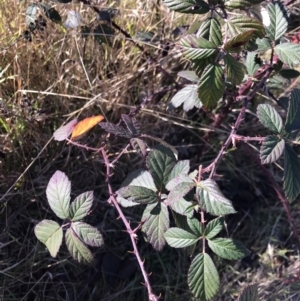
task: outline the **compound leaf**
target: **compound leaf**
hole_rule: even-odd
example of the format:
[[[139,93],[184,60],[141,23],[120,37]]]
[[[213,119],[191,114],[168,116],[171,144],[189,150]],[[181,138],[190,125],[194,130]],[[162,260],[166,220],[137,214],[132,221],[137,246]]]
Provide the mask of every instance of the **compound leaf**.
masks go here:
[[[45,244],[50,253],[52,257],[56,257],[57,254],[62,243],[63,233],[63,231],[59,224],[54,221],[50,220],[44,220],[42,221],[36,225],[34,231],[37,238],[39,240],[44,244]]]
[[[52,210],[59,218],[64,219],[69,217],[70,196],[71,190],[71,184],[68,178],[64,173],[60,171],[56,171],[50,180],[47,186],[46,191],[47,199]]]

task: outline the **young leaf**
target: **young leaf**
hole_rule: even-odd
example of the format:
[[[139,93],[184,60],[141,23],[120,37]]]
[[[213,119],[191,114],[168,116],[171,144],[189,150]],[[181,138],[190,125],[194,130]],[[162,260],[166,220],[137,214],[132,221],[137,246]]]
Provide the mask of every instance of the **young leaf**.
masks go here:
[[[192,217],[194,209],[191,202],[186,201],[183,197],[176,202],[170,204],[171,209],[180,214],[188,217]]]
[[[273,135],[271,136],[267,136],[264,140],[260,148],[260,156],[261,162],[262,164],[266,164],[271,163],[275,161],[280,157],[284,150],[285,143],[284,140],[279,138],[279,137]]]
[[[100,115],[96,116],[95,116],[83,119],[83,120],[77,123],[73,130],[72,134],[71,139],[78,139],[84,134],[95,126],[103,120],[104,120],[104,116]]]
[[[131,134],[132,137],[135,137],[140,136],[141,132],[141,130],[140,123],[134,118],[124,114],[121,115],[121,116],[128,130]]]
[[[205,254],[198,254],[193,260],[189,269],[188,276],[188,284],[193,294],[202,301],[206,301],[211,299],[215,296],[218,291],[220,283],[218,272],[211,258],[208,254],[204,253]]]
[[[179,76],[188,80],[192,82],[197,82],[199,81],[199,77],[197,75],[194,71],[180,71],[179,73],[178,71],[178,76]]]
[[[149,170],[154,180],[157,190],[161,192],[164,190],[164,186],[166,185],[168,181],[169,175],[175,164],[176,160],[176,159],[173,153],[169,148],[162,145],[157,145],[149,154],[146,163]]]
[[[286,143],[285,146],[285,152],[284,173],[284,178],[283,176],[284,184],[284,188],[285,194],[290,203],[291,202],[292,202],[296,199],[300,192],[300,161],[297,155],[293,149],[290,145]]]
[[[173,189],[171,191],[168,196],[167,203],[169,205],[174,203],[178,201],[191,191],[195,186],[195,182],[190,179],[190,182],[183,182],[179,184]]]
[[[231,201],[224,196],[220,190],[216,182],[210,179],[206,179],[208,180],[201,181],[198,185],[196,189],[196,193],[198,197],[201,207],[206,211],[214,215],[225,215],[229,214],[236,213],[232,205]]]
[[[258,287],[256,283],[255,284],[251,284],[245,287],[240,294],[237,301],[259,301],[258,294]]]
[[[169,181],[171,180],[180,174],[187,175],[189,171],[190,167],[189,160],[181,160],[176,163],[171,172],[168,179]]]
[[[280,39],[285,33],[287,31],[288,25],[288,15],[286,10],[284,6],[281,2],[277,1],[276,2],[270,3],[267,7],[270,19],[270,24],[267,29],[268,35],[272,40],[276,41]]]
[[[142,231],[146,234],[147,240],[153,247],[155,250],[159,251],[163,249],[165,242],[164,233],[168,230],[169,226],[169,219],[168,210],[165,204],[160,203],[158,204],[154,204],[148,205],[145,209],[142,217],[142,221],[144,221],[143,228],[142,226]]]
[[[201,222],[197,219],[193,217],[189,218],[187,218],[187,222],[189,227],[194,234],[199,237],[203,235],[203,228]]]
[[[65,238],[66,244],[69,251],[72,257],[80,263],[87,264],[92,264],[94,260],[93,256],[91,252],[78,237],[77,235],[72,228],[70,228],[66,231]]]
[[[71,204],[69,212],[69,216],[72,221],[78,221],[83,219],[89,212],[93,203],[94,196],[93,195],[93,191],[89,191],[83,193],[76,197],[74,201]]]
[[[288,111],[285,127],[285,128],[287,132],[291,132],[295,130],[299,130],[300,128],[300,90],[298,89],[294,89],[291,94],[291,98],[289,102]]]
[[[63,232],[62,229],[59,224],[54,221],[50,220],[44,220],[42,221],[36,225],[34,231],[37,238],[39,240],[44,244],[45,244],[50,253],[52,257],[56,257],[57,254],[61,245],[63,236]]]
[[[214,219],[213,220],[209,222],[205,228],[204,235],[207,239],[211,239],[220,233],[223,228],[224,218],[222,217]]]
[[[217,63],[215,64],[209,64],[204,70],[201,76],[200,83],[198,87],[198,94],[204,106],[208,109],[214,108],[219,99],[222,97],[225,89],[225,82],[223,78],[223,70],[221,66]]]
[[[211,248],[213,252],[222,258],[232,260],[237,260],[242,258],[248,255],[249,251],[239,242],[231,239],[221,238],[214,238],[216,239],[208,240],[208,244],[210,248]]]
[[[132,138],[132,136],[130,132],[122,126],[107,122],[103,122],[99,124],[101,128],[105,130],[107,132],[113,134],[117,136],[119,136],[127,138]]]
[[[240,47],[248,43],[253,36],[253,34],[255,31],[253,29],[251,30],[244,31],[236,35],[229,40],[227,42],[224,46],[225,50],[235,52],[235,51],[240,49]]]
[[[274,50],[277,55],[282,62],[290,66],[292,66],[296,65],[300,63],[300,46],[299,44],[287,43],[284,43],[276,45]]]
[[[158,201],[158,197],[157,192],[147,188],[139,186],[128,186],[120,189],[117,192],[121,197],[130,201],[133,202],[141,204],[148,204],[155,203]]]
[[[75,126],[78,122],[77,119],[73,119],[68,123],[66,125],[62,126],[55,131],[53,135],[54,139],[54,140],[58,141],[62,141],[68,138],[68,137],[72,132]]]
[[[177,12],[191,14],[204,14],[208,12],[209,10],[209,5],[205,2],[201,0],[163,0],[163,2],[168,8]]]
[[[99,247],[103,245],[104,243],[103,238],[101,234],[98,229],[90,225],[83,222],[74,222],[71,227],[81,241],[90,246],[95,247]]]
[[[167,242],[171,247],[178,248],[182,248],[193,245],[197,242],[199,238],[195,235],[185,230],[178,228],[171,228],[166,231],[164,235]]]
[[[257,53],[248,51],[247,54],[246,61],[246,65],[247,71],[250,76],[253,76],[256,71],[257,71],[260,66],[256,62]]]
[[[69,217],[70,194],[71,192],[71,184],[68,178],[64,173],[60,171],[56,171],[50,180],[47,186],[46,191],[47,199],[52,210],[59,218],[64,219]]]
[[[204,21],[201,25],[197,33],[197,37],[203,37],[203,38],[212,42],[217,46],[220,46],[222,43],[222,39],[221,26],[219,22],[216,18],[209,18],[205,20]]]
[[[244,75],[244,65],[235,59],[229,54],[227,54],[224,58],[225,66],[228,79],[233,85],[238,85],[243,81]]]
[[[283,126],[282,119],[275,109],[270,105],[266,104],[260,104],[257,109],[257,115],[259,119],[259,120],[265,127],[274,132],[278,134],[282,132]]]
[[[147,153],[147,144],[141,139],[137,138],[133,138],[129,140],[132,147],[140,156],[145,157],[146,157]]]
[[[183,102],[184,105],[183,107],[184,111],[188,111],[194,108],[194,107],[198,108],[202,108],[202,104],[198,96],[197,89],[197,85],[188,85],[182,89],[175,94],[171,100],[171,105],[175,108],[179,107]]]

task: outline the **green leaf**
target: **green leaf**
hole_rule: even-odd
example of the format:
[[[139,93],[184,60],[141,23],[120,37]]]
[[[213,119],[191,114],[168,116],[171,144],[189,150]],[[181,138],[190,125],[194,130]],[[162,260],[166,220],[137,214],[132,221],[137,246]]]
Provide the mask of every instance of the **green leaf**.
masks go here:
[[[129,201],[141,204],[149,204],[157,202],[158,200],[157,192],[145,187],[137,186],[125,186],[127,187],[123,187],[117,191],[117,194],[123,198],[129,200]]]
[[[277,1],[272,3],[268,4],[267,9],[269,14],[270,20],[270,24],[267,29],[268,35],[272,40],[276,41],[280,39],[286,32],[288,27],[288,15],[286,10],[284,6],[281,2]]]
[[[171,209],[178,213],[182,215],[184,215],[188,217],[192,217],[194,209],[193,208],[192,203],[187,201],[183,198],[182,198],[177,201],[170,204]]]
[[[187,71],[182,71],[178,72],[178,74],[177,75],[188,80],[192,82],[197,82],[199,81],[199,77],[197,75],[194,71],[186,70]]]
[[[205,2],[201,0],[163,0],[163,2],[168,8],[177,12],[191,14],[204,14],[208,12],[210,8],[209,9],[209,5]]]
[[[212,42],[217,46],[220,46],[222,43],[222,39],[221,26],[219,22],[216,18],[209,18],[205,20],[204,21],[201,25],[197,33],[197,37],[203,37],[203,38]]]
[[[285,128],[287,132],[291,132],[295,130],[299,130],[300,128],[300,90],[298,89],[294,89],[291,94],[291,98],[289,102],[287,117],[286,121]]]
[[[191,191],[195,186],[195,182],[190,179],[190,182],[184,182],[179,184],[174,188],[171,191],[168,195],[167,204],[169,205],[174,203],[178,201]]]
[[[169,176],[176,162],[175,156],[171,149],[167,147],[162,145],[158,145],[148,155],[146,163],[149,170],[154,180],[156,187],[159,192],[164,192],[164,186],[167,184]]]
[[[199,237],[203,235],[203,228],[201,222],[197,219],[193,217],[189,218],[187,218],[187,221],[188,225],[193,233],[197,236]]]
[[[300,192],[300,161],[297,155],[293,149],[290,145],[286,143],[285,146],[285,153],[284,174],[284,178],[283,176],[284,184],[284,188],[285,194],[290,203],[291,202],[292,202],[296,199]]]
[[[200,81],[198,88],[198,94],[204,106],[208,109],[214,108],[219,99],[222,97],[225,89],[225,82],[223,76],[223,70],[221,66],[217,63],[215,64],[211,64],[206,67],[203,72]]]
[[[192,63],[192,67],[195,71],[197,75],[199,78],[199,82],[205,68],[210,64],[214,64],[214,62],[216,58],[216,54],[208,58],[200,60],[193,60]]]
[[[296,65],[300,63],[300,46],[299,44],[287,43],[283,43],[275,46],[274,50],[275,52],[283,63],[284,63],[291,66]]]
[[[206,179],[208,180],[201,181],[198,185],[196,189],[196,193],[200,204],[203,209],[213,215],[225,215],[229,214],[236,213],[232,205],[231,201],[224,196],[220,190],[216,182],[210,179]]]
[[[188,276],[188,285],[195,297],[201,299],[201,301],[206,301],[212,299],[217,293],[219,288],[220,282],[218,272],[211,258],[208,254],[204,253],[205,254],[200,254],[196,256],[193,260],[189,269]]]
[[[169,191],[173,190],[178,185],[182,183],[186,183],[193,184],[194,182],[188,175],[179,173],[180,174],[175,177],[166,184],[166,189]]]
[[[222,217],[214,219],[208,223],[206,227],[204,232],[204,236],[208,239],[211,239],[220,233],[223,228],[224,218]]]
[[[234,85],[238,85],[243,81],[245,72],[244,73],[244,69],[245,69],[243,64],[239,62],[229,54],[227,54],[224,58],[225,65],[226,71],[227,76],[229,81]]]
[[[263,38],[261,39],[257,38],[256,41],[257,47],[258,45],[257,51],[260,52],[264,52],[272,48],[270,40],[267,38]]]
[[[217,52],[217,49],[215,44],[201,37],[197,37],[196,35],[188,35],[183,38],[179,41],[180,48],[183,52],[183,53],[189,60],[203,59],[207,58],[211,56]]]
[[[50,220],[43,220],[35,226],[34,232],[38,240],[45,244],[50,253],[52,257],[56,257],[57,254],[62,243],[63,233],[62,229],[59,224],[54,221]]]
[[[60,171],[56,171],[50,180],[47,186],[46,191],[47,199],[52,210],[59,218],[64,219],[69,217],[70,196],[71,190],[71,184],[68,178],[64,173]]]
[[[194,107],[198,108],[202,108],[202,104],[198,96],[197,89],[197,85],[188,85],[182,89],[175,94],[171,100],[171,105],[175,108],[179,107],[183,102],[183,107],[184,111],[188,111],[194,108]]]
[[[80,263],[87,264],[92,264],[94,260],[93,256],[91,252],[78,237],[76,233],[75,234],[71,227],[66,232],[65,239],[67,247],[72,257]]]
[[[279,71],[279,74],[284,77],[290,79],[298,77],[300,74],[300,72],[296,70],[292,69],[283,69]]]
[[[256,71],[257,71],[260,66],[259,65],[256,61],[257,53],[253,52],[247,52],[246,62],[246,66],[248,74],[251,76],[253,76]]]
[[[235,51],[240,49],[240,47],[248,43],[253,36],[253,33],[256,31],[252,29],[253,30],[244,31],[234,36],[230,39],[227,42],[224,46],[224,49],[228,51]]]
[[[142,221],[144,221],[143,228],[142,226],[142,231],[146,234],[147,240],[153,247],[155,250],[159,251],[163,249],[165,242],[164,234],[169,228],[169,219],[168,210],[165,204],[161,203],[155,204],[148,205],[145,209],[142,217]]]
[[[199,238],[195,235],[185,230],[178,228],[171,228],[166,231],[164,235],[167,242],[171,247],[178,248],[182,248],[193,245],[197,242]]]
[[[264,1],[265,0],[227,0],[229,1],[225,1],[225,7],[229,9],[234,9],[250,7],[254,5],[254,4],[258,4]]]
[[[78,221],[83,219],[89,212],[93,203],[94,196],[93,195],[93,191],[89,191],[84,193],[83,193],[76,197],[74,201],[71,203],[70,210],[69,214],[72,221]]]
[[[243,16],[237,16],[233,17],[225,23],[225,32],[229,34],[232,37],[234,37],[241,33],[246,32],[252,30],[254,30],[253,35],[258,37],[259,38],[263,38],[265,35],[265,30],[263,25],[262,22],[254,18],[247,17]]]
[[[237,301],[259,301],[258,294],[258,286],[255,282],[255,284],[251,284],[245,287],[240,294]]]
[[[208,240],[208,244],[210,248],[211,248],[213,252],[222,258],[232,260],[237,260],[242,258],[246,256],[250,253],[244,246],[244,245],[239,242],[235,240],[223,238],[216,238],[212,240]]]
[[[182,161],[178,161],[174,166],[170,174],[168,179],[169,181],[171,180],[180,174],[187,175],[189,172],[190,167],[189,160],[180,160]]]
[[[259,120],[265,127],[274,132],[278,134],[281,133],[281,132],[283,128],[283,124],[282,119],[275,109],[270,105],[266,104],[260,104],[257,109],[257,115],[259,119]]]
[[[285,143],[284,140],[279,138],[279,137],[273,135],[271,136],[267,136],[264,140],[260,148],[260,156],[261,162],[262,164],[266,164],[274,162],[281,156],[284,150]]]
[[[86,223],[82,222],[76,222],[71,224],[72,229],[76,234],[81,241],[90,246],[97,247],[101,247],[104,243],[103,238],[101,234],[98,229]]]

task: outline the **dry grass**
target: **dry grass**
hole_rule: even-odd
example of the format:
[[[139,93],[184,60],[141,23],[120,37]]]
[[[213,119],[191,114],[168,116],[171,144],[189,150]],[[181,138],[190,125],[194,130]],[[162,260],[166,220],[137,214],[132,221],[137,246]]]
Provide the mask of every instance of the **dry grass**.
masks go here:
[[[144,132],[164,139],[179,148],[181,158],[190,159],[193,166],[206,163],[213,159],[228,131],[234,116],[230,116],[220,129],[210,129],[210,118],[195,111],[184,115],[181,110],[166,113],[166,106],[173,91],[168,91],[173,82],[161,73],[133,44],[120,33],[116,32],[111,46],[101,45],[91,37],[83,37],[76,30],[64,32],[59,25],[49,22],[45,30],[35,35],[31,43],[23,39],[9,47],[20,35],[25,28],[24,19],[26,4],[15,0],[0,3],[0,46],[4,50],[0,52],[0,195],[5,196],[0,205],[0,282],[5,300],[146,300],[145,290],[138,270],[128,252],[131,248],[129,240],[113,208],[106,203],[107,193],[104,179],[102,159],[97,155],[51,140],[53,131],[69,118],[104,114],[110,122],[118,122],[121,113],[127,113],[147,96],[151,99],[138,116]],[[292,248],[289,228],[284,212],[254,163],[235,151],[228,155],[218,171],[222,177],[220,182],[225,194],[232,199],[239,212],[236,216],[227,218],[229,233],[243,242],[256,256],[247,263],[218,262],[222,278],[222,291],[216,300],[233,300],[244,284],[257,281],[260,285],[261,300],[299,300],[295,296],[300,291],[296,284],[284,284],[278,276],[276,260],[286,259],[290,266],[285,273],[292,275],[297,264],[294,252],[283,252],[287,247]],[[72,181],[73,197],[84,191],[94,190],[97,197],[94,211],[88,222],[98,227],[104,235],[106,247],[94,251],[98,260],[97,266],[92,268],[78,265],[70,257],[65,247],[61,249],[57,259],[51,258],[48,252],[37,242],[33,232],[35,224],[45,218],[55,218],[47,205],[45,190],[50,177],[58,169],[64,171]],[[163,6],[155,6],[153,1],[136,2],[128,1],[105,3],[101,7],[113,6],[121,11],[115,22],[133,37],[137,30],[163,32],[161,44],[143,44],[146,50],[177,80],[176,72],[186,68],[186,63],[178,57],[171,33],[177,24],[189,24],[193,18],[167,12]],[[151,279],[155,292],[161,292],[165,300],[192,300],[186,282],[186,275],[190,260],[183,252],[169,248],[160,253],[155,252],[139,238],[139,246],[146,263],[148,271],[153,273]],[[116,167],[114,182],[117,188],[128,172],[142,165],[134,154],[127,154]],[[68,9],[76,9],[82,16],[84,24],[96,26],[96,18],[91,9],[79,4],[55,5],[65,18]],[[84,142],[94,146],[98,145],[105,136],[98,128],[86,137]],[[124,145],[124,141],[111,137],[109,144],[111,157],[115,155]],[[215,136],[210,145],[205,145],[202,138],[206,130],[215,130]],[[132,223],[136,223],[142,213],[137,209],[125,211]],[[250,114],[244,130],[257,123]],[[171,46],[168,55],[164,57],[160,46]],[[198,157],[199,147],[203,150],[201,158]],[[273,253],[268,249],[268,245],[272,245]],[[278,169],[273,171],[281,178]],[[117,277],[108,273],[117,273]]]

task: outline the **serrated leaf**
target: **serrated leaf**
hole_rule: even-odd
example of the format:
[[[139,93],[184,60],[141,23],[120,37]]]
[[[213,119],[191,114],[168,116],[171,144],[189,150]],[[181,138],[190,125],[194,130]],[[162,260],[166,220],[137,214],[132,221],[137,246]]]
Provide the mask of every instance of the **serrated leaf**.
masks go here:
[[[225,66],[228,79],[233,85],[238,85],[243,81],[245,72],[244,71],[244,66],[243,64],[239,62],[229,54],[227,54],[224,58]]]
[[[201,0],[163,0],[163,2],[168,8],[177,12],[191,14],[204,14],[208,12],[209,10],[209,5],[205,2]]]
[[[67,247],[72,257],[80,263],[87,264],[92,264],[94,260],[93,256],[91,252],[78,237],[76,233],[75,234],[71,227],[66,232],[65,238],[66,244]]]
[[[189,173],[190,165],[189,160],[180,160],[182,161],[178,161],[174,166],[170,174],[168,179],[169,181],[171,180],[180,174],[187,175]]]
[[[199,77],[197,75],[194,71],[180,71],[179,73],[178,71],[178,76],[179,76],[193,82],[197,82],[199,81]]]
[[[278,99],[278,105],[282,108],[287,112],[288,110],[288,108],[290,100],[288,97],[282,97]]]
[[[208,109],[214,108],[219,99],[222,97],[225,89],[225,82],[223,78],[223,70],[221,66],[217,63],[215,64],[211,64],[206,67],[203,72],[201,76],[200,82],[198,88],[198,94],[204,106]]]
[[[277,55],[282,62],[290,66],[292,66],[296,65],[300,63],[300,46],[299,44],[287,43],[283,43],[275,46],[274,50]]]
[[[197,37],[196,35],[187,35],[180,40],[179,44],[181,49],[186,57],[191,60],[202,59],[208,58],[217,52],[217,49],[215,44],[201,37]]]
[[[133,138],[129,140],[132,147],[140,156],[145,157],[146,157],[147,153],[147,146],[146,142],[141,139],[137,138]]]
[[[205,20],[204,21],[201,25],[197,33],[197,37],[203,37],[203,38],[212,42],[217,46],[220,46],[222,43],[222,39],[221,26],[219,22],[216,18],[209,18]]]
[[[38,240],[45,244],[50,253],[52,257],[56,257],[57,254],[62,243],[63,233],[63,231],[59,224],[54,221],[50,220],[43,220],[35,226],[34,232]]]
[[[274,132],[278,134],[281,133],[281,132],[283,128],[283,124],[282,119],[275,109],[272,106],[268,104],[260,104],[257,109],[257,115],[259,119],[259,120],[265,127]]]
[[[128,130],[123,127],[122,126],[107,122],[103,122],[99,124],[101,128],[102,128],[107,132],[113,134],[117,136],[119,136],[127,138],[131,138],[131,134]]]
[[[141,134],[141,130],[140,123],[134,118],[124,114],[122,114],[121,117],[124,122],[126,126],[128,131],[130,132],[132,137],[136,137],[140,135]]]
[[[300,192],[300,161],[297,155],[293,149],[290,145],[286,143],[285,146],[285,152],[284,173],[284,178],[283,176],[284,184],[284,191],[286,196],[289,201],[290,202],[292,202],[296,199]]]
[[[193,217],[189,218],[187,218],[187,222],[189,227],[194,234],[199,237],[203,235],[203,228],[201,222],[197,219]]]
[[[78,221],[83,219],[89,212],[92,206],[94,198],[93,193],[93,191],[89,191],[83,193],[76,197],[74,201],[71,204],[69,212],[70,219],[73,221]]]
[[[58,141],[62,141],[68,138],[71,133],[72,133],[75,126],[78,122],[77,119],[74,119],[72,120],[66,124],[67,125],[62,126],[55,131],[53,135],[54,139],[54,140]]]
[[[217,293],[219,288],[220,282],[218,272],[211,258],[208,254],[204,253],[205,254],[200,254],[196,256],[193,260],[189,269],[188,276],[188,284],[190,289],[197,299],[198,297],[202,301],[206,301],[212,299]]]
[[[291,94],[291,98],[289,102],[288,111],[285,127],[285,128],[287,132],[291,132],[295,130],[299,130],[300,128],[300,90],[298,89],[294,89]]]
[[[198,185],[196,189],[196,193],[198,197],[201,207],[206,211],[214,215],[225,215],[229,214],[236,213],[232,205],[231,201],[224,196],[220,190],[216,182],[210,179],[206,179],[208,180],[201,181]]]
[[[171,209],[180,214],[188,217],[192,217],[194,209],[193,208],[192,203],[187,201],[183,198],[182,198],[175,202],[171,203],[170,205]]]
[[[171,150],[167,147],[162,145],[159,145],[150,152],[147,158],[146,164],[154,180],[154,182],[158,191],[163,192],[164,188],[168,181],[169,176],[176,162],[175,156]]]
[[[194,181],[186,174],[181,173],[177,175],[166,184],[166,189],[169,191],[173,190],[176,186],[180,184],[185,182],[187,183],[194,184]]]
[[[199,238],[195,235],[185,230],[178,228],[171,228],[166,231],[164,235],[167,242],[171,247],[178,248],[182,248],[193,245],[197,242]]]
[[[259,301],[258,294],[258,286],[256,283],[254,284],[249,285],[244,288],[243,289],[239,296],[237,301]]]
[[[229,1],[225,1],[225,7],[229,9],[233,9],[244,8],[252,6],[255,4],[258,4],[264,1],[265,0],[227,0]]]
[[[129,186],[121,188],[117,192],[117,194],[123,198],[129,200],[129,201],[141,204],[149,204],[154,203],[158,201],[158,197],[157,192],[151,189],[139,186]]]
[[[175,108],[179,107],[183,102],[184,105],[183,107],[184,111],[188,111],[194,108],[194,107],[201,108],[202,104],[198,96],[197,89],[197,85],[188,85],[182,89],[175,94],[171,100],[171,105]]]
[[[220,233],[223,228],[224,219],[225,218],[222,217],[214,219],[207,224],[205,228],[204,235],[207,239],[211,239]]]
[[[216,239],[208,240],[208,246],[211,248],[213,252],[222,258],[232,260],[237,260],[242,258],[248,255],[249,251],[244,247],[244,245],[239,242],[235,240],[224,238],[214,238]]]
[[[148,205],[145,209],[142,217],[142,221],[145,221],[141,230],[146,234],[147,240],[153,247],[155,250],[159,251],[163,249],[165,242],[164,234],[169,228],[169,219],[168,210],[165,204],[161,203],[155,204]]]
[[[281,69],[279,72],[280,75],[284,77],[289,79],[296,78],[300,75],[300,72],[296,70],[292,69]]]
[[[252,30],[254,30],[253,35],[258,37],[259,38],[263,38],[265,35],[265,30],[263,25],[262,22],[254,18],[247,17],[243,16],[235,16],[228,20],[229,21],[225,23],[224,31],[232,37],[234,37],[241,33],[246,32]]]
[[[82,222],[73,222],[71,226],[73,231],[74,231],[81,241],[90,246],[95,247],[99,247],[103,245],[104,243],[103,238],[101,234],[98,229],[86,223]]]
[[[263,38],[261,39],[257,38],[256,41],[257,47],[258,45],[257,51],[260,52],[264,52],[272,48],[270,40],[267,38]]]
[[[56,171],[51,178],[47,186],[46,191],[47,199],[50,206],[53,211],[59,218],[64,219],[69,217],[70,196],[71,190],[71,184],[68,178],[64,173],[60,171]]]
[[[256,61],[257,53],[248,51],[250,52],[247,52],[246,62],[246,66],[248,74],[251,76],[253,76],[256,71],[257,71],[260,66],[259,65]]]
[[[279,138],[279,137],[273,135],[271,136],[267,136],[264,140],[260,148],[260,156],[261,162],[262,164],[266,164],[271,163],[275,161],[280,157],[284,150],[285,143],[284,140]]]
[[[216,54],[206,59],[198,60],[193,60],[192,62],[192,66],[196,73],[199,78],[199,81],[200,83],[200,79],[203,73],[203,72],[208,65],[212,65],[214,62],[216,58]]]
[[[195,184],[191,179],[191,182],[184,182],[179,184],[173,189],[171,191],[168,195],[167,203],[168,205],[178,201],[191,191],[195,186]]]
[[[244,31],[234,36],[230,39],[227,42],[224,46],[225,50],[230,51],[235,51],[240,49],[240,47],[248,43],[253,36],[253,34],[255,31],[253,29],[251,30]]]
[[[268,4],[267,9],[269,14],[270,20],[270,24],[267,28],[268,35],[272,40],[276,41],[280,39],[285,33],[287,31],[288,25],[288,15],[286,10],[284,6],[281,2],[277,1]]]

